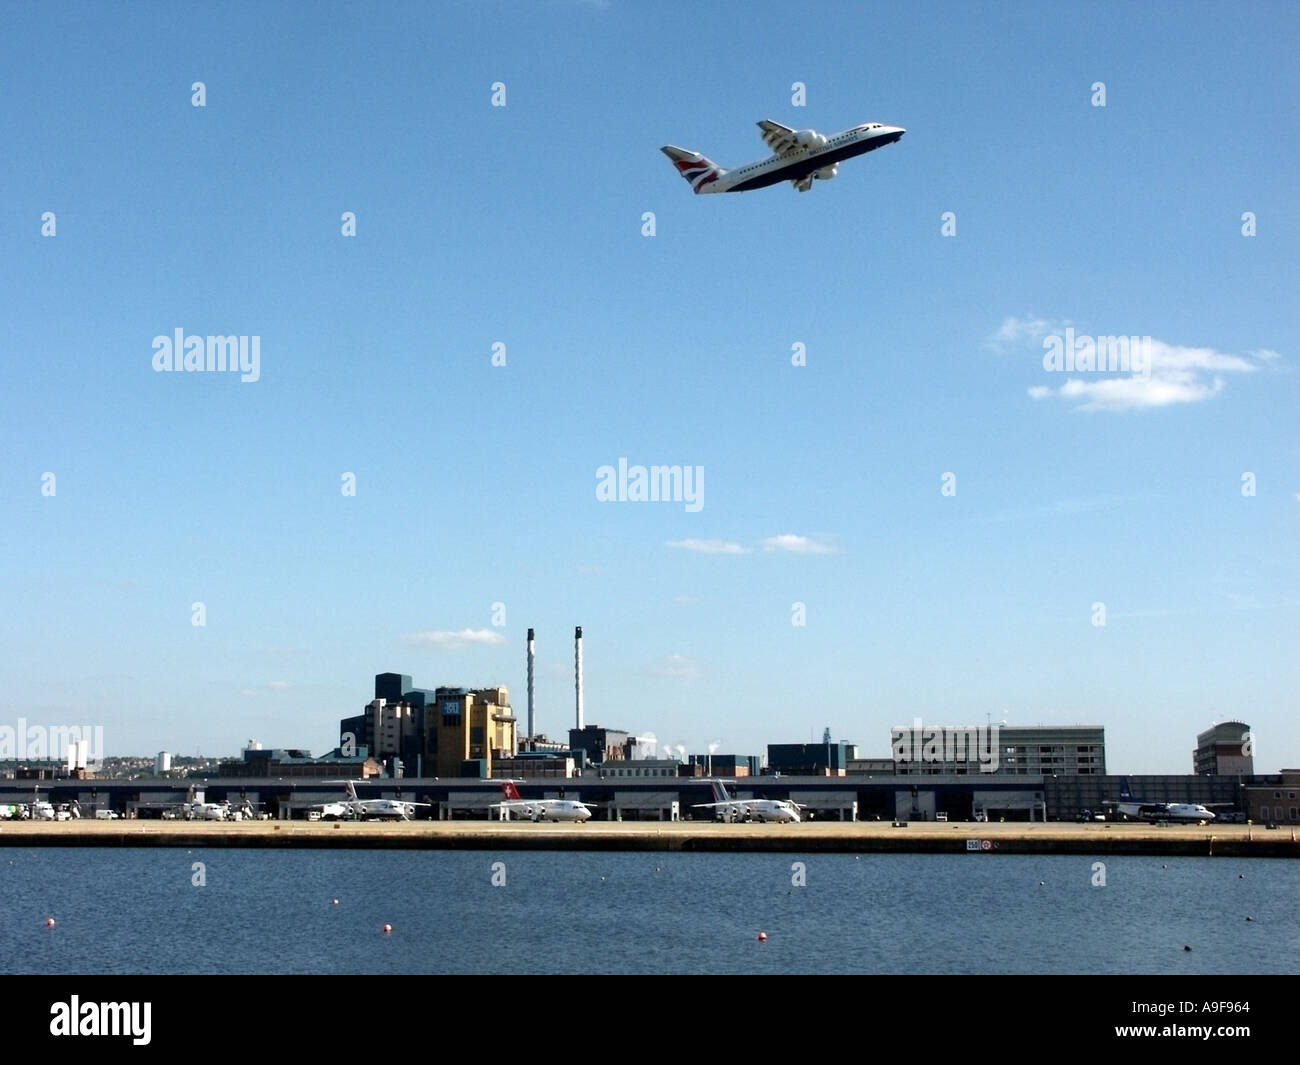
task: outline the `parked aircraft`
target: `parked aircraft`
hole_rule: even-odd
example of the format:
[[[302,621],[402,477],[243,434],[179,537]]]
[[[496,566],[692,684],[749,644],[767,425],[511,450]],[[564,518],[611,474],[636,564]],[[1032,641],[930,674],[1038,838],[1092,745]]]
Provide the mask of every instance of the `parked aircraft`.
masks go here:
[[[756,799],[741,800],[731,799],[721,781],[710,781],[716,802],[700,804],[693,804],[693,808],[715,808],[724,821],[751,821],[788,823],[801,821],[800,806],[788,800]]]
[[[774,153],[771,157],[729,171],[699,153],[667,144],[662,149],[696,194],[749,191],[789,180],[799,192],[809,191],[814,180],[830,180],[836,176],[840,162],[896,142],[904,135],[906,129],[877,123],[864,123],[828,137],[813,130],[795,130],[769,119],[758,122],[763,140]]]
[[[315,805],[309,808],[320,811],[322,820],[335,820],[347,818],[355,818],[365,820],[411,820],[417,808],[430,806],[432,804],[380,798],[361,800],[357,794],[352,780],[328,782],[343,784],[348,795],[348,800]]]
[[[193,801],[185,804],[183,816],[187,820],[227,820],[230,816],[230,808],[228,803],[204,802]]]
[[[1122,777],[1119,803],[1114,804],[1120,813],[1126,816],[1148,821],[1167,821],[1206,822],[1214,820],[1216,815],[1203,804],[1154,802],[1133,797],[1130,791],[1128,777]]]
[[[547,799],[523,800],[514,780],[502,780],[503,801],[492,804],[490,808],[506,810],[508,814],[527,818],[535,822],[546,821],[569,821],[581,823],[591,818],[595,805],[568,799]]]

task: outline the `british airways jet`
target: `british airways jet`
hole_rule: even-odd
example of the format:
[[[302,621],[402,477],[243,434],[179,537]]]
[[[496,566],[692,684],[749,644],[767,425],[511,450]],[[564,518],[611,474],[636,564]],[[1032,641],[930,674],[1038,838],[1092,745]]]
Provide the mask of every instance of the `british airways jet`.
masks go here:
[[[661,148],[697,194],[750,191],[789,180],[799,192],[809,191],[814,180],[829,180],[836,177],[839,162],[899,141],[905,132],[904,128],[872,123],[862,124],[828,137],[811,130],[797,131],[769,119],[758,122],[764,141],[774,153],[770,158],[733,170],[724,169],[699,153],[668,145]]]

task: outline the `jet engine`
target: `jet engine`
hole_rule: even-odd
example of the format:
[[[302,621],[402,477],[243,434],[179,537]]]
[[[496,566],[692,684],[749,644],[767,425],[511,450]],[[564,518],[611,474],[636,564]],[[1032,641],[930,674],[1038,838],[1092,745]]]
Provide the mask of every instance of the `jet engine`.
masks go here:
[[[822,180],[830,180],[837,176],[837,168],[838,164],[833,164],[829,166],[819,169],[814,172],[814,178]]]
[[[802,130],[797,133],[795,138],[799,145],[805,148],[812,148],[824,146],[827,142],[827,137],[812,130]]]

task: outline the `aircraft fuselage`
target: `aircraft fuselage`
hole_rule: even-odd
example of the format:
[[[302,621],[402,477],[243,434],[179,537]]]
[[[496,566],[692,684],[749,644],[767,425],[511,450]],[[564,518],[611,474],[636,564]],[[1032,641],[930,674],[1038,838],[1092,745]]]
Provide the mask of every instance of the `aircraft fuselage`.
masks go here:
[[[896,127],[880,126],[875,129],[862,130],[860,126],[829,137],[824,145],[813,145],[783,156],[778,155],[726,173],[716,181],[702,187],[700,193],[751,191],[783,182],[804,180],[816,172],[898,141],[905,131]]]

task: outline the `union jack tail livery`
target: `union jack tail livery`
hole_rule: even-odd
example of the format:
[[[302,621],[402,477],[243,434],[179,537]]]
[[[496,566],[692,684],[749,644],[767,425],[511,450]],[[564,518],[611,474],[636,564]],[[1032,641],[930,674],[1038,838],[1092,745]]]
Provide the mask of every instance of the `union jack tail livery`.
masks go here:
[[[661,149],[672,161],[678,171],[691,185],[694,192],[699,193],[708,185],[718,180],[726,171],[701,154],[668,145]]]

